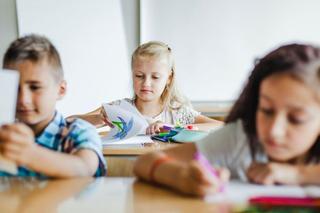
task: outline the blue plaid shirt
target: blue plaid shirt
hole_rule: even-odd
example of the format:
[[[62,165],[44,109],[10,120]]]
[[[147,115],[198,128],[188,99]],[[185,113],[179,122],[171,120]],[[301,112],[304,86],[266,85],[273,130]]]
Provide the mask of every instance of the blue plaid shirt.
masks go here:
[[[97,155],[99,159],[99,165],[96,172],[94,176],[96,177],[105,175],[106,171],[105,161],[102,152],[102,145],[101,140],[99,136],[96,131],[95,127],[83,120],[79,119],[75,119],[71,122],[67,122],[60,113],[56,112],[54,118],[48,125],[40,135],[36,137],[35,142],[39,145],[54,151],[66,153],[73,153],[78,150],[83,149],[89,149],[94,151]],[[47,178],[44,174],[38,173],[29,169],[25,167],[19,166],[18,169],[18,174],[13,176],[30,176],[42,178]],[[11,176],[13,175],[0,170],[0,176]]]

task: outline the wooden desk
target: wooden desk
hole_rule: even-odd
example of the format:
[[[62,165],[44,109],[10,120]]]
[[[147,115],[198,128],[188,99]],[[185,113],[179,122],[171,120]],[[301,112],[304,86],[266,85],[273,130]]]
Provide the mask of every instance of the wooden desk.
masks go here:
[[[146,183],[138,182],[133,178],[86,178],[59,180],[50,180],[44,181],[10,178],[0,179],[0,211],[8,213],[26,213],[30,212],[34,213],[41,212],[74,212],[78,213],[87,212],[93,213],[98,212],[136,212],[140,213],[147,212],[220,212],[228,212],[229,206],[225,204],[219,205],[205,202],[200,199],[188,197],[179,194],[169,190],[155,187]]]
[[[135,146],[123,146],[125,145],[117,146],[105,146],[103,149],[103,154],[106,156],[135,156],[143,154],[154,151],[166,149],[178,145],[178,143],[157,142],[156,142],[152,143],[147,143]]]
[[[178,143],[169,143],[159,142],[150,143],[142,144],[138,146],[107,146],[103,148],[103,153],[107,162],[108,166],[108,176],[117,177],[133,177],[133,167],[134,161],[138,155],[144,154],[153,151],[166,149],[172,147],[179,145]]]
[[[19,213],[68,212],[83,213],[81,212],[100,213],[110,212],[115,213],[138,213],[189,212],[215,212],[220,213],[239,212],[297,212],[312,213],[319,212],[319,209],[289,207],[267,207],[251,206],[250,209],[242,209],[245,207],[243,202],[219,199],[211,202],[207,202],[199,198],[189,197],[164,188],[157,187],[143,182],[138,181],[134,178],[104,178],[81,178],[58,180],[47,180],[41,181],[34,179],[10,178],[0,178],[0,213]],[[245,190],[248,186],[243,187]]]

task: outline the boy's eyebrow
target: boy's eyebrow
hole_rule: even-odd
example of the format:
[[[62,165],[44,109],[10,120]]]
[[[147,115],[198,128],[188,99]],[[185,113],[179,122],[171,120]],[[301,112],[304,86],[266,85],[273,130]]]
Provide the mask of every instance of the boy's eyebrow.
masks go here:
[[[30,80],[26,81],[26,83],[31,84],[41,84],[41,82],[39,81],[33,80]]]

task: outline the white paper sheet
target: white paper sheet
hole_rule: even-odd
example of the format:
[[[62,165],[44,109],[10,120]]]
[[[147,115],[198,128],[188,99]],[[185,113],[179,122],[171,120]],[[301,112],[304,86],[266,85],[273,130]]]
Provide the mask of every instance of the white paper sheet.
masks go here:
[[[9,70],[11,71],[7,70],[0,69],[0,97],[1,101],[0,108],[0,126],[3,124],[13,123],[15,120],[16,104],[18,91],[19,81],[19,73],[15,71]],[[1,171],[5,171],[12,174],[16,174],[17,172],[17,167],[15,163],[6,159],[0,153],[0,169]]]
[[[19,73],[15,71],[11,71],[0,69],[0,98],[1,102],[0,107],[0,125],[4,124],[5,123],[10,123],[14,122],[15,118],[16,105],[18,88],[19,80]]]
[[[260,196],[275,196],[308,197],[306,196],[316,197],[320,195],[320,187],[316,186],[308,186],[304,187],[300,186],[278,185],[267,186],[263,185],[254,184],[237,181],[232,181],[226,185],[224,192],[214,195],[210,195],[204,198],[208,202],[219,202],[224,201],[234,203],[247,203],[250,198]]]
[[[152,141],[149,136],[140,137],[135,137],[138,135],[145,134],[146,129],[148,126],[147,122],[137,110],[136,108],[126,101],[121,101],[119,105],[115,105],[105,104],[103,106],[105,110],[110,121],[112,121],[115,126],[106,136],[102,138],[103,143],[104,145],[117,143],[121,141],[122,144],[135,144],[144,142],[148,142]]]
[[[147,143],[153,143],[153,142],[150,136],[146,135],[138,135],[136,136],[130,137],[126,139],[120,140],[103,141],[103,145],[104,147],[108,146],[123,145],[135,145]]]

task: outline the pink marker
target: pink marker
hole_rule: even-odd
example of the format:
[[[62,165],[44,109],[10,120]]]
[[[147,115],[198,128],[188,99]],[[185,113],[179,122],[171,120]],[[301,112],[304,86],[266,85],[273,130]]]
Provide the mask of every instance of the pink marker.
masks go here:
[[[209,162],[205,157],[205,156],[200,153],[201,152],[196,152],[194,155],[194,160],[195,160],[199,163],[209,171],[210,171],[211,174],[218,179],[219,179],[219,175],[216,169],[213,168]],[[225,191],[224,190],[224,186],[223,186],[221,181],[220,180],[219,192]]]

